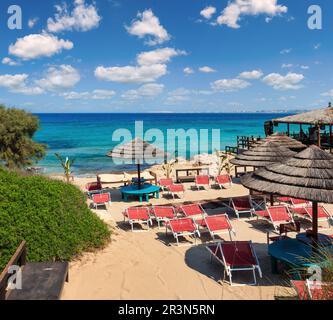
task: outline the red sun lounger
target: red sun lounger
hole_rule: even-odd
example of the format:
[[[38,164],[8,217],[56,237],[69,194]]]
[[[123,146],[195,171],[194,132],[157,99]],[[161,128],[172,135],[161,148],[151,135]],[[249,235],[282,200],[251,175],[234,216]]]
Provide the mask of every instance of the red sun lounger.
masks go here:
[[[256,269],[262,279],[262,274],[258,259],[255,252],[251,241],[223,241],[221,242],[206,246],[212,256],[214,256],[224,267],[224,279],[226,274],[229,278],[231,286],[234,286],[232,279],[232,272],[239,271],[252,271],[253,275],[253,282],[242,285],[257,285]]]
[[[258,216],[256,217],[261,217],[267,220],[274,227],[275,231],[279,231],[280,224],[283,223],[294,223],[293,217],[292,216],[287,207],[282,205],[280,206],[275,206],[269,207],[265,210],[259,211],[254,212]]]
[[[168,185],[168,190],[171,195],[172,195],[173,199],[175,199],[175,196],[178,195],[178,197],[183,197],[185,192],[185,189],[183,185],[181,184],[173,184],[169,186]]]
[[[173,185],[173,179],[169,178],[164,178],[159,180],[159,184],[163,191],[167,191],[169,186],[172,185]]]
[[[149,209],[145,207],[132,207],[127,209],[126,209],[124,213],[123,212],[124,218],[124,222],[127,218],[131,228],[132,232],[134,232],[134,226],[133,228],[134,223],[142,224],[146,224],[147,226],[148,232],[149,228],[149,224],[152,225],[151,217],[150,217],[149,213]]]
[[[216,183],[218,184],[221,189],[226,188],[230,188],[232,185],[232,181],[230,175],[226,174],[224,175],[220,175],[215,178]]]
[[[327,290],[326,291],[324,287],[328,285],[319,281],[311,281],[307,279],[307,280],[304,281],[300,280],[292,280],[291,283],[294,288],[295,289],[299,299],[302,300],[320,300],[322,299],[329,300],[333,299],[332,293]]]
[[[190,204],[188,205],[183,205],[179,207],[180,211],[181,212],[187,217],[191,217],[204,218],[206,215],[206,213],[200,204]]]
[[[201,186],[202,187],[205,189],[210,187],[210,177],[207,175],[197,175],[199,176],[195,176],[195,186],[199,191]]]
[[[179,218],[181,219],[176,219],[170,220],[166,222],[166,232],[169,230],[167,229],[171,230],[171,231],[177,242],[178,247],[179,245],[179,241],[178,237],[183,236],[194,236],[196,243],[196,236],[200,237],[200,233],[197,227],[197,226],[191,218]]]
[[[232,232],[235,236],[235,232],[233,229],[228,216],[227,214],[218,214],[220,215],[207,216],[203,219],[194,221],[201,227],[207,229],[211,236],[213,240],[215,240],[215,236],[218,235],[229,233],[230,240],[232,240],[232,236],[231,234]]]
[[[152,213],[156,219],[159,229],[160,227],[161,222],[166,222],[170,220],[175,218],[175,210],[173,207],[169,206],[170,207],[162,206],[154,206],[152,209]]]
[[[97,209],[99,205],[100,206],[104,206],[112,204],[111,203],[111,198],[110,193],[102,193],[98,194],[92,194],[92,203],[94,208]]]
[[[327,222],[330,228],[331,227],[330,220],[332,217],[328,211],[322,206],[318,206],[318,221],[327,221]],[[312,206],[308,206],[303,208],[305,213],[304,214],[303,216],[309,218],[312,222],[313,214],[313,210]]]
[[[309,201],[301,199],[291,198],[290,197],[290,201],[293,207],[307,206],[311,203]]]
[[[250,196],[247,196],[243,197],[231,198],[230,201],[229,205],[231,206],[235,213],[238,219],[240,218],[240,214],[245,213],[250,213],[251,217],[253,217],[253,215],[255,212],[255,210],[252,203],[251,198]]]

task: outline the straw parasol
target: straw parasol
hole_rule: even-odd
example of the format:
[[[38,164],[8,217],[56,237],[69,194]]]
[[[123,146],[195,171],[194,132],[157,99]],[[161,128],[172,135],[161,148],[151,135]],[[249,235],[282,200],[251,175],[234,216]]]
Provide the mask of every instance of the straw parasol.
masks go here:
[[[271,141],[281,146],[285,147],[294,151],[298,151],[298,152],[307,148],[307,146],[303,144],[299,141],[288,136],[284,133],[280,132],[276,132],[271,135],[260,141]]]
[[[296,153],[283,146],[280,146],[276,143],[271,141],[261,140],[255,146],[250,149],[245,151],[237,156],[233,159],[229,162],[237,166],[248,166],[257,168],[264,167],[273,163],[281,161],[285,159],[294,155]]]
[[[313,228],[312,230],[315,241],[318,239],[318,202],[329,203],[333,203],[333,156],[316,146],[312,145],[303,151],[280,163],[272,164],[242,177],[241,181],[244,186],[252,190],[297,198],[312,201],[313,207]]]
[[[135,164],[137,165],[138,181],[138,186],[140,190],[141,186],[141,165],[153,162],[157,160],[164,160],[167,155],[168,154],[153,145],[139,138],[135,138],[135,139],[128,143],[123,144],[116,147],[106,155],[115,159],[122,159],[128,163]]]

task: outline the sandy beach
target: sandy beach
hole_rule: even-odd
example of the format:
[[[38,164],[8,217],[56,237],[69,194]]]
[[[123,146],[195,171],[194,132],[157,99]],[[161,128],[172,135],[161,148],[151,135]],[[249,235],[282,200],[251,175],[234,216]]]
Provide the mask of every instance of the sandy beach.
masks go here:
[[[273,299],[277,296],[290,296],[295,295],[293,289],[289,288],[287,279],[279,275],[272,275],[270,267],[270,261],[267,251],[267,231],[273,231],[266,223],[257,222],[257,218],[242,217],[239,221],[231,211],[229,215],[233,227],[236,232],[235,240],[252,240],[263,272],[263,278],[259,280],[259,286],[232,286],[223,279],[223,268],[216,260],[211,262],[210,255],[204,245],[206,238],[194,245],[192,239],[183,242],[181,246],[177,247],[171,234],[166,235],[164,226],[159,230],[156,224],[147,232],[131,232],[128,223],[124,223],[122,212],[128,207],[141,204],[137,202],[122,202],[117,186],[113,186],[112,195],[112,203],[108,209],[101,208],[93,211],[112,228],[113,232],[111,242],[103,250],[93,253],[86,253],[70,263],[70,280],[65,285],[62,299],[165,299],[231,299],[235,300],[250,299]],[[219,198],[247,195],[249,191],[241,186],[237,178],[231,188],[223,190],[213,189],[206,191],[191,191],[191,183],[185,184],[187,190],[184,198],[173,200],[164,195],[157,199],[150,199],[150,205],[179,204],[186,201],[208,203]],[[76,178],[73,183],[83,189],[85,184],[94,180],[90,178]],[[226,208],[217,206],[206,210],[208,214],[213,214],[226,212]],[[249,280],[246,275],[241,275],[239,281],[245,281]]]

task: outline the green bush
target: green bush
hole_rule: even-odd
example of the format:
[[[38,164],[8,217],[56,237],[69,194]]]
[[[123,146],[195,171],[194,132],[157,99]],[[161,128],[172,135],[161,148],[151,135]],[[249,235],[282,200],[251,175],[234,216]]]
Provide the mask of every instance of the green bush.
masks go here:
[[[21,176],[15,173],[0,169],[0,272],[8,262],[19,244],[23,239],[27,241],[28,251],[27,261],[41,261],[68,260],[85,251],[104,246],[110,238],[110,232],[105,224],[88,208],[84,194],[75,186],[43,177],[35,176]]]

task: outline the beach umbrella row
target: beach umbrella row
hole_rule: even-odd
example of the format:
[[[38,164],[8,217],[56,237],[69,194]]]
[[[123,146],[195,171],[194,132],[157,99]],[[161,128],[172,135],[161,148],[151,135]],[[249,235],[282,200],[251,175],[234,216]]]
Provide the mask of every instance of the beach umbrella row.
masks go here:
[[[313,211],[313,225],[312,229],[315,240],[318,238],[318,202],[327,203],[333,203],[333,155],[329,154],[318,147],[313,145],[297,154],[279,163],[271,164],[242,177],[241,182],[246,188],[259,192],[263,192],[312,201]]]

